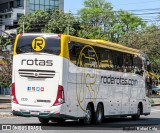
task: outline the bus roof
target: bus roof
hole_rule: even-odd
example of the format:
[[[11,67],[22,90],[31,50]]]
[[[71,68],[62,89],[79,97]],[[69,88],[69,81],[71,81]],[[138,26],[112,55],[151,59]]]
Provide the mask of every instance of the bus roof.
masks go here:
[[[85,39],[73,36],[71,36],[67,35],[70,37],[70,40],[78,42],[82,42],[83,44],[83,42],[88,44],[100,47],[102,47],[113,50],[122,52],[136,55],[140,55],[141,54],[140,50],[135,49],[131,48],[128,47],[120,44],[114,43],[107,41],[103,40],[89,39]]]
[[[114,43],[108,41],[95,39],[86,39],[82,38],[69,35],[63,35],[62,33],[62,36],[66,36],[70,38],[70,40],[83,43],[85,44],[89,44],[95,46],[102,47],[113,50],[126,53],[137,55],[141,55],[141,51],[136,49],[130,48],[126,46],[120,44]],[[60,36],[60,34],[48,33],[23,33],[25,34],[20,34],[24,36],[33,35],[37,35],[52,36]]]
[[[59,36],[59,34],[51,33],[21,33],[23,34],[19,34],[17,35],[24,36]]]

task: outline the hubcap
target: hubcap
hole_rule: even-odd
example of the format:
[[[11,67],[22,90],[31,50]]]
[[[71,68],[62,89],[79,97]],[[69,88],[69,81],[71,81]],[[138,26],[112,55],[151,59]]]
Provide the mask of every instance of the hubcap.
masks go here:
[[[87,121],[90,121],[91,117],[91,111],[90,110],[86,110],[86,117]]]
[[[137,113],[138,117],[140,114],[140,108],[138,108]]]
[[[97,115],[98,119],[97,117],[98,121],[100,121],[102,117],[102,112],[99,108],[98,110]]]

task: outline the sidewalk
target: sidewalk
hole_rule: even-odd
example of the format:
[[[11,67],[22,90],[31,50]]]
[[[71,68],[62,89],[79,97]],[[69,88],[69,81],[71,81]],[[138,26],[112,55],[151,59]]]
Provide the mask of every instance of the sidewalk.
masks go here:
[[[160,106],[160,98],[159,97],[157,98],[151,98],[151,106]]]
[[[11,101],[11,96],[9,95],[0,95],[0,104],[3,103],[10,103]]]
[[[9,95],[0,95],[0,109],[4,109],[11,108],[11,96]]]
[[[11,117],[12,116],[11,109],[11,96],[9,95],[0,95],[0,117]]]
[[[0,103],[0,109],[10,109],[11,107],[11,103]]]

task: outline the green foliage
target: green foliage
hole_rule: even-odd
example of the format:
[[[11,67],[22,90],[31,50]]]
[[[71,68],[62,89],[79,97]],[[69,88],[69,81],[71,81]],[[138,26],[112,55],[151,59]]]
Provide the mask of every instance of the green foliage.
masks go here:
[[[57,10],[51,10],[47,11],[37,10],[37,11],[30,13],[26,16],[22,16],[19,20],[18,22],[19,26],[18,29],[18,33],[22,33],[23,31],[23,27],[25,33],[30,32],[40,32],[53,33],[57,33],[66,34],[68,29],[66,28],[69,28],[69,31],[70,35],[76,35],[77,33],[77,32],[74,27],[74,23],[78,23],[77,22],[73,16],[72,14],[68,13],[64,13],[63,11]]]
[[[0,56],[1,56],[4,58],[2,59],[4,64],[3,65],[2,67],[1,65],[0,78],[0,84],[4,86],[9,86],[11,83],[11,72],[12,74],[11,69],[12,71],[11,66],[12,62],[10,56],[10,52],[6,50],[7,45],[10,45],[11,43],[11,38],[6,38],[8,37],[1,36],[0,39]],[[3,50],[4,48],[5,50],[5,51]]]
[[[113,9],[110,2],[105,2],[105,0],[85,0],[84,2],[84,6],[86,7],[83,8],[78,12],[80,16],[79,21],[81,22],[82,28],[78,35],[81,37],[90,38],[95,38],[99,37],[99,39],[106,38],[104,39],[109,40],[113,42],[119,42],[119,40],[123,34],[131,30],[134,31],[136,31],[145,27],[146,26],[144,22],[142,22],[142,19],[128,12],[121,10],[117,12],[113,11]],[[94,30],[97,29],[99,30]]]
[[[136,31],[131,31],[127,33],[124,34],[123,37],[121,37],[120,43],[127,45],[127,46],[142,50],[144,52],[148,55],[152,64],[153,68],[153,70],[160,73],[160,67],[157,66],[160,65],[160,36],[160,29],[156,26],[150,26],[145,29],[146,30]]]
[[[108,40],[108,38],[106,34],[105,33],[105,26],[107,21],[109,22],[112,15],[113,15],[112,8],[111,4],[107,2],[104,1],[106,0],[85,0],[84,3],[85,8],[83,8],[77,13],[80,15],[79,20],[81,24],[81,30],[79,32],[78,36],[86,38],[90,38],[94,39],[98,38],[99,39],[103,39],[101,38]]]
[[[0,37],[0,53],[2,53],[2,48],[6,48],[8,44],[9,46],[11,43],[11,38],[4,37],[3,35],[1,36]]]
[[[23,33],[23,29],[24,27],[24,32],[41,32],[42,28],[44,28],[47,23],[48,22],[50,17],[48,12],[40,10],[37,10],[37,11],[30,13],[26,16],[22,16],[19,20],[18,22],[19,26],[18,29],[18,33]]]
[[[52,33],[56,33],[67,34],[67,30],[69,30],[69,34],[71,35],[75,35],[76,33],[76,31],[74,27],[74,23],[76,23],[76,21],[73,15],[69,13],[65,13],[59,10],[52,10],[50,13],[50,19],[46,25],[43,29],[43,32]],[[68,28],[70,29],[67,29]]]
[[[111,38],[110,39],[111,41],[116,42],[118,43],[120,38],[121,38],[122,35],[129,32],[130,31],[137,31],[142,29],[145,28],[146,24],[142,21],[142,19],[128,12],[121,10],[117,11],[119,12],[115,12],[114,17],[115,17],[113,23],[111,25],[113,26],[110,26],[108,30],[108,34],[112,34]]]

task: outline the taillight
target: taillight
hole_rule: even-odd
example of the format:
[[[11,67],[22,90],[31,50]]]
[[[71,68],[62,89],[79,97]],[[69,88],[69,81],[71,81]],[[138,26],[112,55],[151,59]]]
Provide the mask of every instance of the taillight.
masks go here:
[[[65,102],[64,95],[64,91],[63,86],[59,85],[58,88],[57,96],[55,101],[53,105],[54,106],[56,106],[64,103]]]
[[[14,103],[19,104],[16,97],[15,88],[15,83],[12,83],[12,100]]]
[[[58,37],[61,37],[61,34],[58,34]]]

